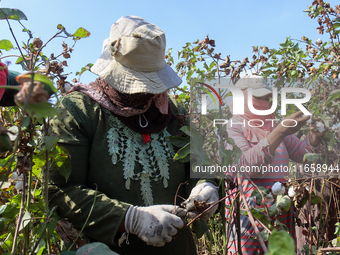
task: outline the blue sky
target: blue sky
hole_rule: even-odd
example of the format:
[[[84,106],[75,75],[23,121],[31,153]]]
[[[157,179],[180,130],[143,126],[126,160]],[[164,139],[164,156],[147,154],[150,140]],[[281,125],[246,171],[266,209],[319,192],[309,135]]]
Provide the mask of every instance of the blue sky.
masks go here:
[[[327,36],[319,35],[316,30],[317,21],[309,18],[307,14],[303,12],[313,0],[296,0],[274,1],[264,0],[258,1],[244,0],[232,1],[228,0],[192,1],[130,0],[121,1],[113,0],[81,1],[75,0],[71,1],[67,0],[52,1],[40,0],[0,0],[0,7],[17,8],[26,14],[29,20],[21,22],[34,33],[34,37],[39,37],[45,42],[57,31],[56,26],[60,24],[64,25],[68,32],[72,33],[79,27],[83,27],[91,32],[91,36],[78,42],[65,70],[74,73],[69,76],[69,81],[75,77],[75,73],[88,63],[94,63],[100,55],[103,40],[108,37],[111,25],[122,16],[129,15],[139,16],[157,25],[166,33],[167,41],[167,48],[173,48],[174,61],[179,61],[177,57],[177,51],[182,49],[186,42],[192,42],[198,39],[204,39],[207,35],[216,42],[215,52],[221,52],[223,59],[227,54],[234,60],[241,60],[245,57],[252,57],[252,45],[267,46],[271,48],[278,48],[288,35],[295,39],[300,39],[302,35],[306,36],[315,40],[319,38],[327,40]],[[59,38],[49,45],[43,52],[48,55],[53,52],[57,54],[61,52],[63,39]],[[9,31],[6,21],[1,20],[0,25],[0,39],[6,39],[14,41]],[[22,28],[13,20],[11,24],[19,42],[27,40],[27,35],[21,32]],[[81,78],[81,82],[90,82],[97,77],[88,71]],[[17,53],[12,50],[8,52],[3,51],[4,55]],[[20,71],[19,67],[12,64],[10,68]],[[339,1],[330,1],[331,6],[335,6]],[[72,39],[65,42],[72,45]],[[10,59],[14,63],[16,59]]]

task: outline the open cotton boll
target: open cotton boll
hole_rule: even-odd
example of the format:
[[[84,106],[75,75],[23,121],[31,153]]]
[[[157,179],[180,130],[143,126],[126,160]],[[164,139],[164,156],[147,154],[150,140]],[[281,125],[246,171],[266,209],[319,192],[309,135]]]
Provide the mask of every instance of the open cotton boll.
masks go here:
[[[18,190],[22,190],[23,188],[23,181],[21,180],[17,180],[19,181],[16,181],[15,189]]]
[[[293,186],[291,186],[288,190],[288,196],[291,197],[295,197],[296,195],[296,194],[295,190]]]
[[[324,132],[325,128],[325,125],[321,122],[317,122],[316,125],[316,127],[320,133]]]
[[[273,194],[276,195],[280,195],[284,194],[285,190],[285,188],[282,184],[281,182],[278,182],[274,183],[274,184],[271,189]]]
[[[17,126],[13,126],[9,128],[8,131],[11,131],[7,133],[11,141],[15,141],[19,132],[19,128]]]

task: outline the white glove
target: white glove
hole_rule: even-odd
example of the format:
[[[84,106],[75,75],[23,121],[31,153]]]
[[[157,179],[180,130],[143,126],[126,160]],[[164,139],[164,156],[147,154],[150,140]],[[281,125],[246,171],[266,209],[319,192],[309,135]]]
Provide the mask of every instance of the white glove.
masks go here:
[[[171,205],[155,205],[146,207],[130,206],[126,214],[125,219],[125,229],[127,233],[135,234],[142,240],[149,245],[157,246],[159,247],[172,240],[172,237],[176,235],[179,229],[183,228],[184,224],[183,220],[180,218],[186,215],[186,210],[177,206]]]
[[[187,216],[189,218],[194,218],[201,213],[197,210],[197,209],[194,203],[194,199],[195,200],[199,202],[205,202],[210,205],[218,201],[219,199],[218,190],[217,192],[217,187],[211,183],[207,182],[203,182],[192,189],[191,193],[188,199],[181,203],[181,206],[185,207],[188,211]],[[200,216],[200,219],[205,220],[209,219],[215,212],[217,210],[218,206],[219,205],[216,205],[210,209],[206,212]]]

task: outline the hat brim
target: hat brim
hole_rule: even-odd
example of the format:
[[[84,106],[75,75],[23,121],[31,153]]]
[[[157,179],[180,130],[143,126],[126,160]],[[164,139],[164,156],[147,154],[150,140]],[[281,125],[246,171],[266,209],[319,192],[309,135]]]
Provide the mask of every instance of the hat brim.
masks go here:
[[[164,67],[159,70],[151,72],[142,72],[131,69],[122,65],[118,62],[104,49],[101,56],[92,67],[91,70],[94,73],[98,75],[102,78],[111,86],[115,89],[122,93],[132,94],[137,93],[143,93],[160,94],[166,91],[175,87],[179,86],[182,82],[181,78],[177,75],[171,67],[164,62]],[[104,41],[104,48],[106,46]]]
[[[260,88],[258,89],[252,89],[252,96],[259,97],[266,96],[264,95],[272,94],[272,91],[265,88]]]

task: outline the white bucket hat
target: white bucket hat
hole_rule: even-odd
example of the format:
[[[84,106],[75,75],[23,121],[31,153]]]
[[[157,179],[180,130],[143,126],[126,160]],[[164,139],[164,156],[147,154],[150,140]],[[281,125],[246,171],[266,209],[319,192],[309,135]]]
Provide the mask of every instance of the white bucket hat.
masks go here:
[[[264,96],[268,94],[272,94],[272,92],[269,87],[266,81],[262,76],[256,75],[247,75],[244,77],[240,78],[238,82],[234,85],[239,88],[242,89],[252,88],[252,95],[256,97],[260,97]]]
[[[137,93],[144,93],[159,94],[164,92],[181,84],[182,80],[178,76],[165,61],[165,53],[166,41],[164,32],[155,25],[150,23],[139,17],[133,16],[123,16],[112,25],[109,38],[104,41],[101,56],[92,67],[91,71],[101,77],[112,87],[122,93],[132,94]]]

